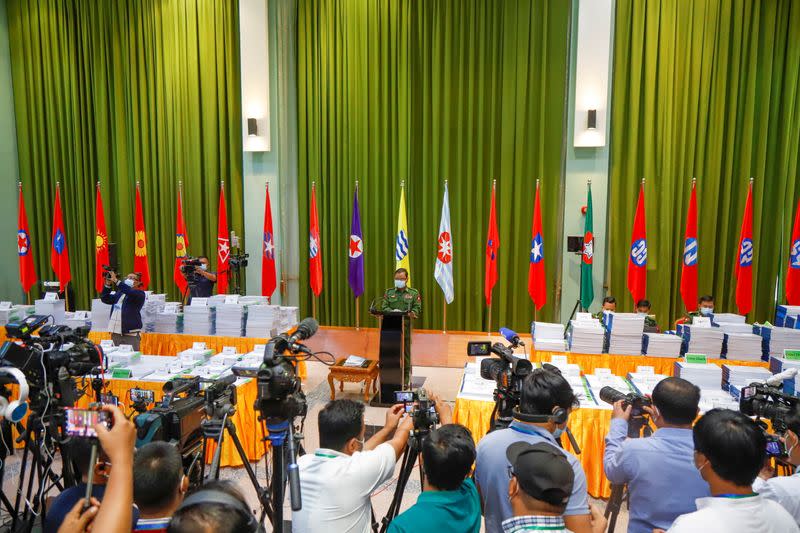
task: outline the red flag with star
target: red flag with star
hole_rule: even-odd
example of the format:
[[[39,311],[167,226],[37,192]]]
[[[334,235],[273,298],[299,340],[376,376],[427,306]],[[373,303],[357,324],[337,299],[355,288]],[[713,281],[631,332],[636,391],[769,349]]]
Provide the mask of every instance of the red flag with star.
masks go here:
[[[109,259],[108,238],[101,195],[100,183],[98,182],[96,188],[96,224],[95,247],[95,288],[98,293],[103,290],[104,282],[104,265],[109,265]]]
[[[485,275],[484,293],[487,306],[491,306],[492,292],[498,278],[497,267],[497,255],[500,245],[496,217],[495,184],[493,183],[492,190],[488,229],[486,242]]]
[[[230,248],[230,236],[228,231],[227,214],[224,191],[224,182],[220,190],[217,247],[217,290],[218,294],[227,294],[228,288],[228,284]]]
[[[181,271],[182,264],[188,254],[188,236],[186,232],[185,224],[182,209],[182,189],[179,187],[177,203],[176,228],[175,255],[175,259],[173,275],[174,280],[182,295],[187,294],[188,283]]]
[[[17,241],[19,261],[20,280],[23,290],[27,293],[37,281],[30,240],[30,236],[28,223],[23,196],[21,181],[19,187],[18,222],[18,232]]]
[[[735,268],[736,286],[736,303],[739,314],[745,315],[750,312],[752,305],[752,271],[754,255],[754,246],[752,238],[752,228],[753,224],[752,217],[752,180],[751,180],[748,191],[739,242],[738,255]]]
[[[266,189],[265,210],[263,232],[262,265],[262,295],[267,297],[269,301],[277,286],[275,255],[275,244],[271,208],[271,202],[268,183]]]
[[[528,292],[537,310],[542,308],[547,301],[545,269],[544,260],[543,232],[542,228],[539,184],[537,179],[532,227],[532,234],[529,261]]]
[[[68,251],[65,229],[62,212],[60,196],[60,187],[57,182],[52,232],[51,253],[51,265],[59,281],[59,287],[60,291],[64,291],[71,280],[71,274],[69,262]]]
[[[312,292],[318,297],[321,293],[323,284],[323,280],[321,256],[321,249],[318,220],[315,184],[312,184],[312,189],[310,209],[309,240],[309,281]]]
[[[149,283],[149,272],[147,246],[147,242],[140,191],[140,187],[137,181],[136,190],[135,230],[135,242],[134,271],[141,273],[141,290],[147,290]]]

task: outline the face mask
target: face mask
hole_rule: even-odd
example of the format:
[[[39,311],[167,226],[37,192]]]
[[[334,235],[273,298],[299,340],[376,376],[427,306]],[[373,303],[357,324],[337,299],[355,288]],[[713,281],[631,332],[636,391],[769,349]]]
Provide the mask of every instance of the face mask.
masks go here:
[[[556,439],[559,439],[562,435],[563,434],[565,429],[563,428],[556,427],[556,428],[553,433],[553,437]]]
[[[132,288],[134,285],[134,280],[130,279],[125,279],[124,282],[126,285]]]
[[[706,461],[704,464],[699,467],[698,468],[698,472],[702,474],[703,469],[709,464],[709,461]]]
[[[399,289],[405,288],[406,284],[406,282],[405,280],[401,280],[395,279],[394,282],[396,288]]]
[[[713,308],[709,308],[701,307],[700,310],[701,315],[705,316],[709,316],[713,314]]]
[[[200,265],[201,270],[206,271],[207,271],[207,264],[204,263]]]
[[[649,314],[646,312],[637,312],[638,315],[642,316],[646,316]]]

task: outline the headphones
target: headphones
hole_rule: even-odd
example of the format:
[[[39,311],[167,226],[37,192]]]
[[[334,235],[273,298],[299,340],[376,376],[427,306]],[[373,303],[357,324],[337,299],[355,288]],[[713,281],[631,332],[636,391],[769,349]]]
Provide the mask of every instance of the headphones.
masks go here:
[[[242,533],[263,533],[264,529],[262,525],[258,523],[257,519],[248,507],[238,499],[222,491],[214,489],[201,489],[184,499],[184,500],[175,512],[175,514],[184,509],[198,505],[211,504],[218,504],[223,506],[232,508],[245,518],[247,523]]]
[[[16,368],[10,367],[0,367],[0,374],[4,373],[14,378],[19,385],[19,399],[10,402],[7,398],[0,396],[0,418],[4,418],[14,423],[21,421],[27,413],[28,409],[27,401],[29,393],[29,387],[26,379],[22,371]]]
[[[545,423],[552,422],[557,425],[566,423],[568,418],[568,410],[558,406],[556,406],[551,414],[531,414],[523,413],[519,410],[519,406],[514,408],[512,414],[513,417],[523,422],[534,423]]]

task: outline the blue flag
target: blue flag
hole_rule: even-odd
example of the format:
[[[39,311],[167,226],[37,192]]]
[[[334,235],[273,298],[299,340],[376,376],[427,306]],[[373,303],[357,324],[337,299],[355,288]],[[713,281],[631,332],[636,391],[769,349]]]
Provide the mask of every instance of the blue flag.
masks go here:
[[[349,242],[348,251],[349,260],[348,271],[348,281],[356,299],[364,293],[364,266],[362,233],[358,201],[358,184],[354,194],[354,199]]]

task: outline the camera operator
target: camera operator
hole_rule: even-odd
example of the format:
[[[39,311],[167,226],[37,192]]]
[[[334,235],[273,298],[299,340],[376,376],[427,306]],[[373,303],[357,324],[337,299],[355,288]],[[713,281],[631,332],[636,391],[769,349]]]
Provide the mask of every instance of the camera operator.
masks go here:
[[[134,501],[140,512],[140,517],[133,532],[146,532],[165,533],[171,517],[182,502],[188,489],[188,478],[184,475],[181,455],[176,446],[165,442],[150,442],[136,451],[133,466]]]
[[[758,492],[764,498],[778,502],[793,516],[796,522],[800,525],[800,471],[796,471],[793,476],[775,476],[773,470],[770,477],[760,474],[753,486],[754,490]],[[800,413],[796,410],[784,419],[787,429],[782,438],[786,448],[786,461],[795,467],[800,465],[800,444],[798,436],[800,435]]]
[[[697,511],[678,517],[668,531],[672,533],[724,533],[733,532],[798,533],[800,529],[790,514],[779,504],[753,492],[752,484],[762,466],[765,457],[766,439],[760,427],[752,420],[740,412],[726,409],[711,409],[693,427],[694,452],[694,463],[704,479],[709,485],[712,497],[697,499]]]
[[[110,318],[108,327],[112,334],[112,339],[115,345],[126,344],[132,345],[134,351],[139,351],[140,343],[140,334],[142,326],[141,310],[145,302],[146,297],[145,292],[139,289],[141,285],[141,273],[129,273],[124,280],[118,280],[116,272],[108,271],[106,276],[105,285],[100,296],[102,302],[112,306]]]
[[[205,256],[199,256],[198,259],[201,265],[195,266],[193,275],[193,283],[191,284],[190,297],[212,297],[214,285],[217,280],[217,273],[209,271],[209,259]]]
[[[506,451],[511,444],[522,441],[532,444],[543,442],[558,445],[557,440],[565,429],[569,412],[579,404],[568,382],[561,374],[547,369],[537,368],[522,380],[520,404],[514,411],[514,419],[508,428],[491,432],[480,441],[477,451],[475,478],[482,499],[487,533],[501,533],[503,521],[514,516],[508,497],[509,475],[509,464]],[[575,533],[588,533],[592,531],[590,511],[588,503],[586,476],[580,463],[575,456],[560,449],[574,470],[574,482],[565,513],[566,528]]]
[[[293,533],[308,533],[326,531],[347,533],[369,533],[371,529],[371,514],[370,497],[373,491],[392,477],[397,459],[401,456],[413,427],[412,417],[402,418],[404,410],[403,404],[395,405],[387,410],[385,426],[369,440],[365,442],[364,404],[350,400],[335,400],[328,403],[318,414],[320,448],[313,454],[303,455],[298,461],[302,500],[302,510],[292,514]]]
[[[167,529],[167,533],[197,533],[201,532],[216,533],[255,533],[259,530],[259,524],[248,505],[245,498],[232,482],[225,480],[215,480],[205,484],[202,488],[187,497],[175,512]]]
[[[423,491],[419,496],[416,504],[395,518],[389,526],[388,533],[399,533],[420,531],[420,524],[424,524],[427,530],[442,533],[479,533],[481,525],[480,499],[473,481],[469,476],[476,456],[475,443],[469,430],[462,425],[450,423],[452,418],[450,407],[437,399],[435,404],[442,426],[430,432],[422,441],[421,461],[424,472]]]
[[[610,430],[605,440],[604,467],[606,477],[614,484],[627,484],[629,495],[629,533],[649,533],[655,528],[668,529],[677,516],[696,510],[695,499],[711,495],[708,487],[692,463],[691,454],[693,449],[692,424],[699,411],[700,389],[686,380],[676,377],[669,377],[659,382],[652,391],[652,407],[642,407],[658,429],[648,438],[626,439],[632,406],[623,407],[624,399],[614,403]]]

